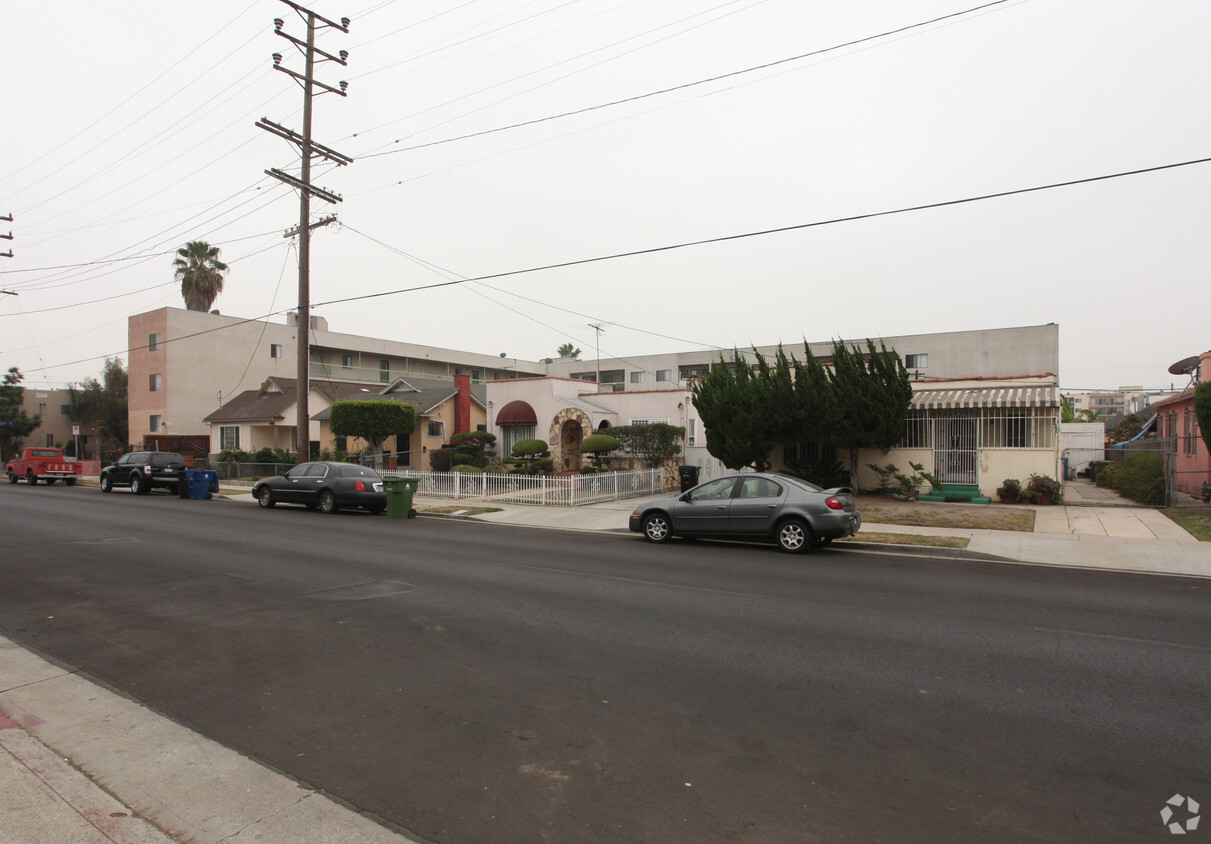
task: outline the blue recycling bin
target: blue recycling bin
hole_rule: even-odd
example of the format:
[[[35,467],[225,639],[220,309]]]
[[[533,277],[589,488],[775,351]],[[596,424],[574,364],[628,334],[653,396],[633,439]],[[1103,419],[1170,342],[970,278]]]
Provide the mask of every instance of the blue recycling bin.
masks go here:
[[[188,489],[188,498],[192,500],[206,500],[211,498],[213,493],[218,491],[218,479],[217,472],[213,470],[186,470],[186,481]]]

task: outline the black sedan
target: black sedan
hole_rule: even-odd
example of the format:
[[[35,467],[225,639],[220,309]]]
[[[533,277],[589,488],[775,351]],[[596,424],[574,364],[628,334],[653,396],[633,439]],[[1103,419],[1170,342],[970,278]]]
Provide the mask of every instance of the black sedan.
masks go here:
[[[362,508],[372,513],[379,513],[386,509],[386,498],[381,477],[374,469],[350,463],[322,461],[299,464],[276,477],[262,479],[254,486],[253,495],[261,507],[270,508],[279,503],[291,503],[302,504],[325,513],[334,513],[343,508]]]
[[[785,551],[793,553],[828,544],[835,538],[854,535],[862,523],[849,488],[823,489],[809,482],[792,477],[759,473],[723,476],[706,482],[678,496],[640,504],[631,515],[628,525],[632,531],[641,532],[647,540],[658,543],[666,542],[674,536],[774,541]]]

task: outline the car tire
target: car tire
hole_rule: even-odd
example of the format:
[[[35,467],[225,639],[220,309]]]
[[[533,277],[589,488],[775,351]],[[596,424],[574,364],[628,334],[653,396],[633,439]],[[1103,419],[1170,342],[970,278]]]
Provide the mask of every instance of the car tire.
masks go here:
[[[645,517],[642,526],[642,532],[645,539],[656,544],[668,542],[672,537],[671,522],[665,513],[653,513]]]
[[[31,470],[27,470],[25,478],[28,485],[36,485],[37,481],[36,477]]]
[[[257,494],[257,502],[260,507],[266,509],[273,508],[276,503],[273,498],[271,490],[267,487],[263,487]]]
[[[10,469],[7,473],[7,479],[10,484],[17,484],[18,479],[14,472]]]
[[[63,481],[68,486],[74,486],[76,482],[76,478],[68,478]]]
[[[139,473],[133,473],[130,479],[130,489],[132,494],[143,495],[149,493],[149,486]]]
[[[318,504],[320,511],[326,514],[335,514],[339,509],[335,497],[331,490],[323,490],[320,495]]]
[[[113,488],[113,484],[111,476],[108,474],[103,474],[100,478],[100,483],[99,481],[100,488],[103,493],[107,493],[111,492]]]
[[[49,478],[44,482],[48,485],[52,485],[56,482],[57,478]]]
[[[782,550],[789,553],[801,553],[807,550],[811,545],[813,540],[811,532],[805,521],[796,518],[786,520],[777,527],[776,537],[777,543]]]

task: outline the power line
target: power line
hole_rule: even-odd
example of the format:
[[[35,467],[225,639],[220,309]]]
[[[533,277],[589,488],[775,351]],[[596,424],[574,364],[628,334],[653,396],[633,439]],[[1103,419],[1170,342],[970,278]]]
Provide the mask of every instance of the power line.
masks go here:
[[[970,14],[1009,2],[1009,0],[995,0],[985,4],[902,27],[809,52],[687,83],[557,114],[454,137],[407,147],[359,156],[359,160],[389,155],[441,145],[525,127],[612,107],[727,79],[832,52]]]
[[[692,247],[738,240],[843,223],[958,205],[1079,185],[1207,163],[1211,161],[1210,157],[1128,171],[982,195],[805,223],[751,232],[729,235],[563,262],[464,279],[343,298],[315,304],[319,307],[419,291],[570,267],[677,250]]]

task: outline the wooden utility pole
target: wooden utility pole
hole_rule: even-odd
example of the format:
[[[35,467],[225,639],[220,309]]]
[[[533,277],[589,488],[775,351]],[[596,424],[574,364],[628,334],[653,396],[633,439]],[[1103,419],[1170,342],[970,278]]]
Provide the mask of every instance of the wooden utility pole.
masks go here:
[[[274,19],[275,33],[294,44],[305,56],[305,71],[301,74],[281,66],[282,54],[273,54],[274,67],[301,82],[304,93],[303,126],[301,135],[264,118],[255,125],[300,146],[301,170],[297,178],[275,168],[264,172],[297,189],[300,193],[299,242],[299,282],[297,324],[297,380],[298,392],[296,424],[296,462],[305,462],[310,458],[309,437],[309,360],[310,338],[309,274],[310,256],[310,197],[314,195],[333,204],[342,200],[340,196],[311,185],[311,166],[313,158],[320,157],[334,162],[339,166],[351,163],[352,159],[313,141],[312,136],[312,99],[317,93],[330,92],[346,97],[347,82],[341,80],[339,89],[314,79],[314,69],[317,58],[347,66],[347,51],[342,50],[336,56],[315,47],[316,26],[334,28],[348,34],[349,18],[336,23],[289,0],[280,0],[296,11],[306,21],[307,35],[305,42],[283,31],[284,21],[280,18]]]

